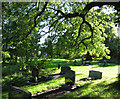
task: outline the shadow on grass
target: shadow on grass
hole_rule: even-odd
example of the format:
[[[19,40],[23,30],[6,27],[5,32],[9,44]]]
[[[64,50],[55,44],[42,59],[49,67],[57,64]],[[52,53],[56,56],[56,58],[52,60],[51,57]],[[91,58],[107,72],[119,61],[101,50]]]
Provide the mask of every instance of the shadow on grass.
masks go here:
[[[106,84],[106,81],[102,81],[104,82],[101,82],[97,84],[94,86],[93,86],[94,92],[92,91],[93,92],[90,92],[84,96],[83,97],[90,97],[88,99],[91,97],[88,96],[95,96],[93,97],[92,98],[92,99],[95,98],[99,99],[100,98],[104,98],[100,96],[103,95],[107,98],[110,98],[111,96],[111,99],[119,99],[120,98],[119,94],[120,96],[120,82],[118,81],[112,82],[114,83]],[[94,93],[95,92],[97,92],[96,96]]]
[[[77,86],[77,87],[73,89],[65,90],[65,89],[61,87],[53,89],[40,93],[32,98],[42,99],[47,98],[52,98],[50,99],[54,98],[57,99],[55,98],[59,99],[64,99],[69,98],[64,96],[62,97],[60,97],[61,96],[66,94],[69,93],[73,92],[82,88],[85,86],[87,87],[92,83],[87,83],[89,84],[86,84],[82,86]],[[56,97],[59,96],[59,97],[59,98]],[[73,98],[71,98],[69,97],[71,99]]]
[[[90,83],[85,84],[79,89],[74,92],[75,93],[70,93],[65,95],[60,98],[60,99],[64,98],[67,99],[71,98],[69,99],[103,99],[105,98],[110,99],[108,98],[113,99],[120,99],[120,81],[117,81],[117,80],[113,82],[109,84],[108,85],[108,81],[104,81],[97,83],[93,84],[95,85],[89,86],[91,83],[89,84]]]
[[[116,81],[112,83],[107,85],[108,87],[109,85],[109,88],[105,90],[108,91],[112,89],[113,89],[120,92],[120,81]],[[120,94],[120,93],[119,92],[119,94]]]
[[[83,89],[87,89],[89,86],[90,85],[94,82],[90,82],[90,83],[85,84],[82,86],[76,88],[70,91],[72,92],[75,93],[73,92],[78,93],[76,95],[69,93],[70,94],[66,94],[56,99],[85,99],[83,98],[88,99],[90,98],[86,96],[80,97],[78,98],[77,96],[81,95],[83,93],[82,90]]]

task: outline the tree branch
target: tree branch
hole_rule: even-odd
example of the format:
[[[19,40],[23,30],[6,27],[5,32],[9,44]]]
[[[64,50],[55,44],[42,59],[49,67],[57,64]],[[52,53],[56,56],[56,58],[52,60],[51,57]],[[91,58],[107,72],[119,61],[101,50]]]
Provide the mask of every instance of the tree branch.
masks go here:
[[[53,22],[53,24],[49,27],[51,27],[55,24],[56,25],[58,21],[59,20],[63,18],[67,19],[70,18],[75,17],[79,17],[83,18],[83,21],[80,25],[80,26],[77,38],[76,39],[75,46],[77,42],[79,37],[80,37],[81,29],[82,31],[82,26],[84,23],[88,25],[90,29],[91,33],[91,36],[90,36],[86,38],[82,39],[78,45],[81,43],[82,43],[86,46],[84,42],[86,39],[89,39],[93,37],[93,30],[91,24],[85,20],[85,17],[87,13],[88,13],[90,9],[96,6],[102,7],[104,5],[112,5],[116,7],[117,6],[118,8],[118,2],[113,2],[115,3],[111,2],[90,2],[92,3],[88,3],[80,14],[76,12],[72,14],[71,13],[65,14],[61,11],[59,9],[58,12],[62,14],[61,18],[60,18]],[[92,40],[91,41],[93,44]]]
[[[56,25],[59,20],[63,18],[65,18],[67,21],[68,18],[77,17],[83,17],[83,15],[78,13],[69,14],[71,13],[67,14],[63,14],[63,16],[61,16],[56,20],[52,23],[49,29],[49,31],[51,27],[55,24]],[[60,12],[61,12],[61,11],[60,10]]]
[[[27,38],[30,33],[31,35],[31,33],[33,30],[37,25],[36,21],[37,17],[42,15],[45,10],[47,6],[48,2],[45,2],[45,4],[41,12],[38,12],[36,16],[34,18],[34,25],[30,30],[25,37]],[[25,39],[24,37],[23,40]]]
[[[84,20],[80,25],[77,38],[76,39],[74,47],[77,43],[78,39],[80,36],[80,34],[82,30],[82,25],[84,24]]]
[[[86,41],[84,40],[89,39],[93,37],[93,30],[90,24],[86,21],[83,22],[86,23],[90,28],[91,34],[92,35],[88,37],[81,40],[80,43],[78,43],[79,46],[82,42],[83,44],[83,41]]]

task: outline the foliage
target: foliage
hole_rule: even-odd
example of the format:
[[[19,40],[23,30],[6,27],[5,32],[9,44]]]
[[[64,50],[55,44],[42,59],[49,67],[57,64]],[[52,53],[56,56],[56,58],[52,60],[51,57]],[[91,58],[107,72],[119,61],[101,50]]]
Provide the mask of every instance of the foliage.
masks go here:
[[[3,22],[3,50],[4,52],[8,51],[12,57],[10,58],[15,57],[15,58],[17,62],[18,57],[26,57],[26,62],[28,61],[30,57],[34,57],[33,53],[34,55],[35,53],[37,57],[41,57],[43,55],[38,55],[38,53],[42,51],[42,47],[44,51],[48,54],[48,58],[53,58],[57,53],[60,57],[64,52],[64,55],[76,54],[84,52],[87,50],[91,52],[91,54],[95,54],[95,52],[97,56],[104,56],[108,57],[109,51],[109,50],[104,44],[104,42],[108,34],[105,32],[105,28],[110,26],[113,22],[114,21],[111,21],[113,17],[117,13],[111,13],[111,18],[110,16],[105,14],[102,10],[107,8],[111,8],[114,10],[119,8],[117,3],[111,4],[113,3],[97,3],[89,2],[91,3],[83,2],[56,2],[58,3],[50,2],[38,2],[34,3],[28,2],[4,2],[3,4],[2,2],[3,19],[2,24]],[[45,36],[45,35],[49,35],[49,37],[47,37],[46,42],[42,45],[39,44],[41,38]],[[92,8],[96,5],[100,7],[95,10]],[[104,5],[112,5],[116,7],[106,6],[102,6]],[[14,54],[13,50],[15,50]],[[4,56],[3,59],[5,60]],[[12,49],[12,51],[9,50]]]
[[[6,52],[2,51],[3,57],[8,58],[10,58],[9,52],[7,50]]]

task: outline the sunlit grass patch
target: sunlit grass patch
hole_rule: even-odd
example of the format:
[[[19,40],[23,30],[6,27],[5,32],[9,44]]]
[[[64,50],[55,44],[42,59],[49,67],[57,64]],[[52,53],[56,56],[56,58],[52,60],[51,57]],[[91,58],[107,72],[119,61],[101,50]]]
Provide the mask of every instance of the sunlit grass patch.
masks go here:
[[[29,91],[33,94],[35,94],[35,93],[44,91],[48,89],[52,89],[51,88],[62,86],[60,85],[64,84],[64,78],[60,78],[53,80],[42,83],[34,86],[30,86],[26,88],[22,87],[25,89]]]

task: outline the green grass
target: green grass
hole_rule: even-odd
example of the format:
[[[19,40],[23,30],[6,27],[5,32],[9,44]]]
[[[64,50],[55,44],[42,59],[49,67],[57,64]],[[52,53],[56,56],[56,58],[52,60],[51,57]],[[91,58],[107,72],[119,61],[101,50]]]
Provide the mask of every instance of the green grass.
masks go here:
[[[88,97],[93,97],[98,98],[103,97],[112,98],[112,99],[116,97],[120,97],[120,83],[119,83],[117,78],[118,70],[118,65],[116,64],[109,64],[109,66],[105,66],[99,65],[93,62],[93,65],[87,66],[81,66],[79,67],[71,66],[72,70],[76,71],[76,80],[78,80],[82,78],[88,77],[89,73],[89,70],[97,70],[101,71],[103,75],[102,77],[103,78],[99,80],[83,81],[79,81],[75,83],[79,85],[82,87],[77,90],[71,93],[65,95],[61,97],[61,99],[65,98],[66,99],[66,98],[70,99],[68,98],[74,99],[72,98]]]
[[[52,89],[51,88],[62,86],[60,85],[64,84],[64,79],[63,78],[59,78],[55,80],[51,80],[35,86],[26,87],[26,89],[24,85],[24,87],[21,87],[29,91],[33,94],[35,94],[35,93],[44,91],[48,89]]]
[[[70,66],[72,70],[74,70],[76,75],[75,80],[76,78],[76,85],[82,86],[79,89],[71,93],[65,95],[60,98],[64,99],[62,98],[69,98],[67,99],[71,98],[69,97],[74,98],[78,97],[77,98],[86,96],[89,97],[98,97],[96,98],[103,97],[109,97],[113,98],[116,97],[120,97],[120,88],[119,83],[117,77],[118,69],[118,65],[116,64],[109,63],[108,66],[103,66],[103,63],[98,63],[97,61],[93,61],[91,65],[87,66],[74,66],[73,67],[74,63],[69,63],[67,62],[71,60],[63,59],[53,59],[52,61],[50,60],[46,63],[45,67],[47,71],[49,71],[48,75],[49,74],[53,74],[58,73],[61,71],[57,69],[57,67],[59,63],[62,66]],[[40,92],[56,87],[58,87],[65,83],[64,80],[64,78],[59,78],[57,79],[53,80],[42,83],[38,85],[33,86],[29,85],[20,86],[20,87],[25,89],[29,91],[33,94]],[[98,80],[84,81],[78,81],[79,79],[88,77],[89,73],[89,70],[97,70],[101,71],[103,75],[102,74],[102,79]],[[3,97],[7,99],[8,94],[7,90],[6,92],[3,92]],[[81,62],[78,62],[78,64],[81,64]],[[56,69],[56,70],[53,71],[53,69]],[[78,59],[77,61],[79,61]],[[118,87],[119,85],[119,89]]]

